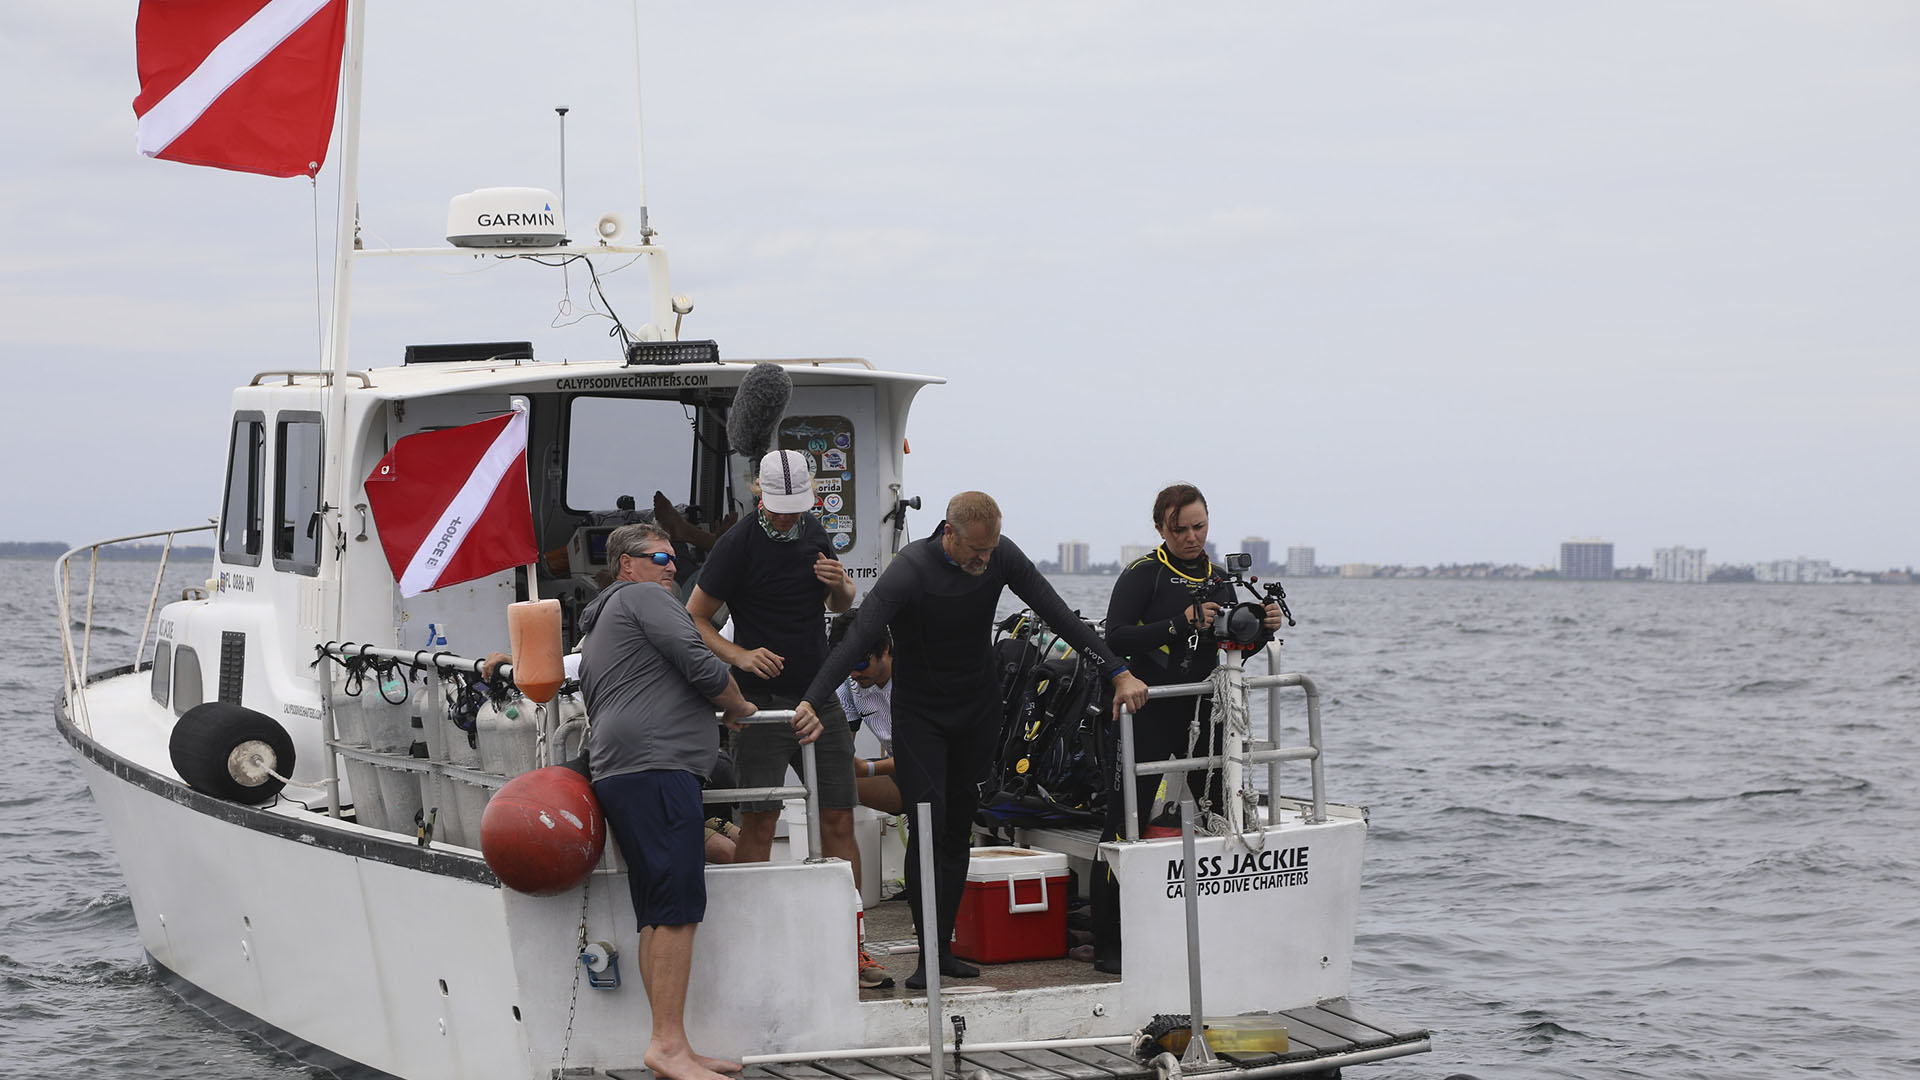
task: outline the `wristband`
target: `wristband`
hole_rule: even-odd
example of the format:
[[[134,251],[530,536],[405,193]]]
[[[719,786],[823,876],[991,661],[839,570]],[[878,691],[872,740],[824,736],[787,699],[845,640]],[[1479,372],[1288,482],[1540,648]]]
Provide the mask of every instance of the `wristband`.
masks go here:
[[[876,764],[871,760],[865,761],[866,769],[866,776],[871,777],[876,776]]]
[[[1116,679],[1121,675],[1127,673],[1129,669],[1127,665],[1121,664],[1112,669],[1109,673],[1109,680]]]

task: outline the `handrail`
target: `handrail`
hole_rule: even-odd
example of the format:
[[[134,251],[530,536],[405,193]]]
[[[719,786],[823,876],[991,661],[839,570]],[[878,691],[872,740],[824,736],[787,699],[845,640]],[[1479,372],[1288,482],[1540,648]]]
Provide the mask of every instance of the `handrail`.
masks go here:
[[[1312,812],[1307,822],[1317,824],[1327,821],[1318,688],[1311,678],[1300,673],[1285,673],[1245,678],[1245,686],[1250,689],[1299,686],[1306,695],[1308,722],[1308,746],[1279,747],[1272,723],[1277,711],[1270,698],[1268,748],[1246,752],[1242,760],[1270,765],[1268,825],[1275,824],[1278,813],[1277,763],[1289,760],[1309,761],[1312,791]],[[1174,774],[1225,765],[1225,755],[1179,758],[1147,763],[1137,762],[1130,712],[1123,705],[1120,717],[1122,776],[1128,778],[1121,784],[1125,821],[1125,840],[1139,841],[1138,790],[1131,777]],[[1148,699],[1209,696],[1215,691],[1211,682],[1162,685],[1148,689]]]
[[[54,578],[57,612],[60,622],[63,675],[63,694],[73,719],[89,738],[92,734],[83,692],[90,666],[91,633],[100,548],[164,536],[165,541],[147,612],[132,660],[134,670],[138,670],[176,535],[212,530],[215,525],[208,523],[189,527],[127,535],[97,541],[68,550],[55,561]],[[86,616],[82,624],[82,638],[77,656],[74,648],[72,606],[72,557],[83,551],[90,553]]]
[[[331,371],[309,370],[269,370],[256,373],[248,385],[257,386],[262,384],[262,380],[272,378],[286,378],[285,386],[293,386],[295,378],[318,378],[324,380],[323,385],[332,386],[335,379],[335,373]],[[363,388],[370,388],[372,384],[369,374],[361,371],[345,371],[342,375],[359,379]]]
[[[812,742],[802,745],[802,786],[712,789],[703,791],[703,803],[803,798],[807,801],[808,862],[821,859],[817,760],[815,746]],[[324,659],[337,662],[351,657],[374,657],[392,660],[416,670],[431,667],[443,672],[471,671],[478,675],[485,661],[464,657],[447,650],[422,649],[410,650],[334,641],[318,647]],[[343,756],[405,771],[442,773],[472,783],[497,789],[511,777],[500,777],[498,783],[490,782],[495,775],[445,763],[428,761],[397,752],[384,752],[340,742],[336,732],[326,737],[327,746]],[[762,710],[737,722],[743,725],[792,723],[794,710]],[[511,662],[502,662],[494,674],[511,675]],[[327,678],[327,703],[331,710],[331,677]]]
[[[859,357],[801,357],[779,359],[772,362],[785,366],[808,366],[815,367],[844,364],[861,366],[868,370],[879,370],[872,361]],[[723,359],[719,363],[726,364],[752,365],[768,361],[746,359]]]

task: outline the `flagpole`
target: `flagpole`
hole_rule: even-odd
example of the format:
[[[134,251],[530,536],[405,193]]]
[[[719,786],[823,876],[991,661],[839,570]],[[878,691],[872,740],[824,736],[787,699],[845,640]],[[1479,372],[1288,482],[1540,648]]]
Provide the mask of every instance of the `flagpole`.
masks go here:
[[[330,331],[327,344],[327,368],[331,372],[328,406],[328,448],[329,504],[337,527],[344,536],[345,510],[350,483],[346,467],[346,386],[348,367],[348,339],[353,255],[357,245],[358,173],[365,8],[365,0],[347,0],[348,40],[342,67],[345,110],[340,137],[339,175],[340,181]],[[327,577],[333,584],[331,599],[336,634],[343,632],[345,606],[341,594],[343,548],[336,547]]]

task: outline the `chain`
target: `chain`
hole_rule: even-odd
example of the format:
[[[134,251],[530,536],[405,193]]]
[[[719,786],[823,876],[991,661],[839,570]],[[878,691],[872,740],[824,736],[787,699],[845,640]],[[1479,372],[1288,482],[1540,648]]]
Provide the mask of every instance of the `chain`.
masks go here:
[[[554,1076],[561,1077],[565,1075],[575,1021],[581,972],[584,966],[579,958],[585,949],[588,933],[588,914],[589,892],[592,874],[582,885],[583,899],[578,938],[574,952],[573,978],[568,1015],[561,1057]]]

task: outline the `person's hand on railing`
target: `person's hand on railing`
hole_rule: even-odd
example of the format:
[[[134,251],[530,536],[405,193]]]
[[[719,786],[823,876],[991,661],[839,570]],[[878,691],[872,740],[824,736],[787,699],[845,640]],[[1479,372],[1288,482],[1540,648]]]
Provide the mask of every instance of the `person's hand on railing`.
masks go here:
[[[1122,705],[1130,712],[1138,712],[1148,701],[1148,686],[1129,672],[1123,672],[1113,681],[1114,697],[1114,716],[1118,718]]]
[[[738,731],[742,729],[741,721],[755,714],[758,710],[754,704],[743,697],[739,704],[722,708],[721,721],[731,730]]]
[[[823,731],[823,725],[810,703],[803,700],[795,707],[792,725],[801,745],[813,743]]]

